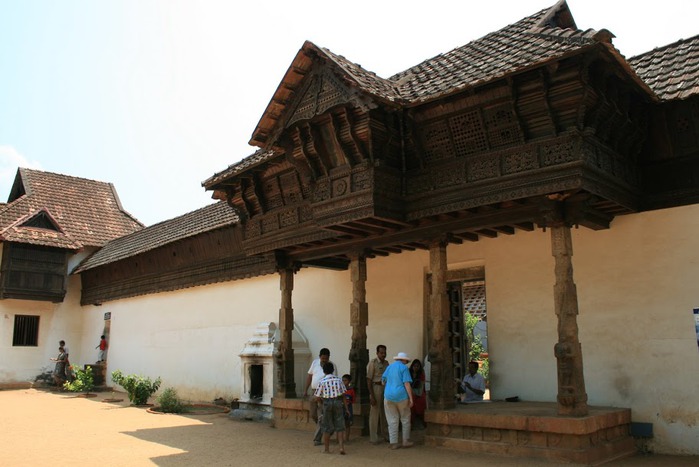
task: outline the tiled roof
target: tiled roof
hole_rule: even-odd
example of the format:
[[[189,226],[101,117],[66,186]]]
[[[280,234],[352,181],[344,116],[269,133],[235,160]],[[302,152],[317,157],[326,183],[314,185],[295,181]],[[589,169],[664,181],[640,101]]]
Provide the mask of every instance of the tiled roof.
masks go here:
[[[19,168],[8,203],[0,208],[0,240],[21,242],[60,248],[78,249],[87,246],[101,246],[111,240],[141,229],[142,224],[122,208],[115,190],[112,184],[98,181],[30,169]],[[59,232],[53,230],[21,226],[22,222],[40,211],[48,213],[58,226]]]
[[[35,212],[31,212],[24,216],[16,220],[16,222],[4,228],[0,232],[0,241],[4,241],[62,248],[72,250],[77,250],[81,248],[81,244],[74,239],[67,233],[63,231],[50,213],[45,209]],[[29,220],[41,212],[52,219],[56,229],[45,228],[24,224]]]
[[[366,70],[360,65],[354,63],[348,60],[343,56],[335,54],[326,48],[317,48],[321,51],[347,74],[357,85],[361,89],[385,100],[392,101],[403,101],[402,97],[399,92],[397,86],[389,80],[379,77],[373,72]]]
[[[627,60],[639,76],[662,100],[683,99],[699,94],[699,34],[689,39],[678,41],[631,58]]]
[[[271,150],[262,150],[262,149],[244,158],[240,161],[231,165],[226,169],[213,175],[213,176],[202,182],[202,186],[208,188],[224,180],[229,177],[253,167],[275,157],[276,154]]]
[[[559,1],[556,5],[542,10],[511,25],[444,54],[436,56],[387,79],[380,77],[343,57],[328,50],[307,42],[302,50],[307,48],[316,50],[334,63],[350,82],[354,82],[357,88],[376,97],[403,105],[414,105],[493,80],[576,52],[600,42],[608,42],[612,35],[606,31],[578,30],[565,1]],[[274,152],[261,150],[205,180],[201,185],[211,188],[225,179],[278,156]],[[261,122],[266,120],[264,114]]]
[[[598,37],[603,40],[609,36],[605,34],[597,36],[597,31],[591,30],[582,31],[575,28],[571,18],[571,27],[557,27],[555,22],[549,21],[556,8],[567,8],[564,1],[551,8],[546,9],[506,27],[451,51],[434,57],[389,78],[396,83],[403,98],[413,104],[440,97],[469,87],[473,87],[572,53],[598,42]]]
[[[232,208],[225,202],[218,202],[169,220],[164,221],[110,242],[79,265],[73,273],[77,273],[143,253],[171,243],[209,231],[238,223],[239,219]]]

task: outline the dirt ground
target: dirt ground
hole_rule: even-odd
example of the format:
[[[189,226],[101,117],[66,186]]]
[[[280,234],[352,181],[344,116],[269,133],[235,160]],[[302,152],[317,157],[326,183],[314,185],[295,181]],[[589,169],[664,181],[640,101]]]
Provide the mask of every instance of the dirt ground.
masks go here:
[[[421,445],[410,449],[390,450],[386,444],[377,446],[371,445],[366,437],[354,437],[346,447],[347,455],[339,456],[337,445],[331,445],[332,455],[322,454],[319,448],[312,446],[311,433],[291,430],[278,430],[265,423],[234,421],[225,414],[194,415],[153,414],[140,407],[130,407],[125,393],[99,393],[93,398],[79,397],[73,394],[34,389],[0,390],[0,466],[72,465],[129,466],[209,466],[310,465],[323,462],[339,466],[375,465],[392,466],[466,465],[512,466],[557,465],[539,460],[472,455]],[[625,466],[699,466],[699,457],[638,456],[610,464]],[[123,402],[103,402],[110,398],[122,398]]]

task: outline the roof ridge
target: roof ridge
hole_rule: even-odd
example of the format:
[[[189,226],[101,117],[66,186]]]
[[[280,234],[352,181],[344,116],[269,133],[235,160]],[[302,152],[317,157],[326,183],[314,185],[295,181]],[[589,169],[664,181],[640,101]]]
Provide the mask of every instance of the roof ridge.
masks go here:
[[[399,90],[391,80],[384,78],[372,71],[363,67],[359,64],[348,59],[342,55],[334,53],[328,48],[319,46],[311,42],[311,44],[321,51],[354,80],[356,84],[361,85],[363,78],[357,75],[353,69],[357,69],[369,75],[374,79],[379,81],[383,84],[391,89],[395,94],[395,98],[401,99],[401,96]],[[383,96],[376,96],[380,98]]]
[[[643,57],[655,53],[660,52],[673,47],[677,47],[679,45],[699,39],[699,33],[686,39],[679,39],[671,43],[656,47],[650,50],[636,55],[628,58],[627,61],[639,60]]]
[[[533,21],[546,12],[550,11],[555,7],[548,7],[550,8],[545,8],[531,15],[524,17],[519,20],[504,26],[498,30],[489,32],[475,39],[471,40],[465,44],[455,47],[449,51],[440,53],[430,58],[424,60],[417,64],[412,66],[407,69],[397,73],[396,73],[387,79],[392,81],[398,79],[397,83],[403,83],[411,71],[426,63],[431,62],[440,57],[446,57],[451,55],[458,51],[466,49],[476,43],[490,36],[500,33],[504,30],[522,25],[529,21]]]
[[[49,175],[53,175],[76,180],[80,180],[108,185],[112,185],[112,183],[88,178],[65,174],[43,170],[27,168],[20,167],[19,170],[30,173],[39,173]]]

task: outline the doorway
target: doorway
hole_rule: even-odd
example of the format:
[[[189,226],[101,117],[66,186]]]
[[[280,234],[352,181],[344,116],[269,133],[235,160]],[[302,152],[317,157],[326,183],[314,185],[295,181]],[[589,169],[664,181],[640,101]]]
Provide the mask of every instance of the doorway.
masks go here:
[[[478,372],[483,376],[486,382],[486,393],[483,399],[489,399],[489,362],[486,293],[485,271],[483,267],[465,269],[449,271],[447,289],[450,302],[450,325],[449,334],[452,351],[454,378],[462,379],[468,372],[468,363],[474,361],[478,363],[479,368]]]
[[[489,365],[490,361],[488,349],[485,267],[481,266],[459,269],[451,269],[447,271],[447,292],[449,299],[450,318],[449,325],[449,341],[452,354],[452,377],[461,382],[468,371],[468,363],[472,360],[479,362],[479,372],[484,378],[486,382],[486,392],[483,399],[489,399],[490,390],[489,373]],[[425,275],[424,313],[425,339],[425,348],[430,349],[431,321],[429,317],[429,298],[431,287],[431,275],[428,271]],[[426,365],[430,365],[427,358]]]
[[[489,364],[487,322],[486,291],[485,280],[477,280],[473,281],[464,281],[461,285],[462,293],[463,315],[465,331],[466,345],[465,351],[467,356],[468,361],[475,361],[479,363],[479,371],[488,383]]]

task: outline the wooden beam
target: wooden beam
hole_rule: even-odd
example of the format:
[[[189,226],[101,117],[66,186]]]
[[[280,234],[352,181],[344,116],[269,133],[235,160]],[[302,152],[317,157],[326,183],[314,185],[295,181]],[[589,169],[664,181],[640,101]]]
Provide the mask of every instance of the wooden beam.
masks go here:
[[[325,230],[327,230],[349,234],[353,236],[363,237],[367,237],[370,235],[365,231],[351,228],[344,225],[336,225],[332,226],[325,227]]]
[[[527,222],[523,223],[519,223],[515,224],[516,227],[522,230],[527,231],[533,231],[534,229],[534,224],[531,222]]]
[[[497,231],[489,229],[480,229],[476,231],[476,232],[486,237],[491,238],[496,238],[498,234]]]
[[[522,205],[516,207],[479,214],[467,218],[457,219],[438,224],[417,225],[411,229],[407,229],[396,232],[389,232],[380,236],[353,238],[338,244],[315,248],[310,248],[302,252],[296,252],[294,256],[298,261],[342,254],[350,250],[380,248],[384,246],[394,246],[400,244],[406,244],[423,249],[421,245],[429,239],[442,235],[446,232],[459,232],[463,238],[464,233],[485,231],[496,237],[497,232],[490,230],[493,226],[531,222],[533,218],[537,219],[540,214],[538,206],[534,205]],[[466,239],[471,239],[466,235]]]
[[[389,256],[389,253],[380,249],[371,249],[371,254],[375,255],[376,256],[380,256],[385,257]]]
[[[493,229],[497,231],[497,232],[509,235],[511,235],[515,233],[515,229],[511,226],[504,225],[502,226],[497,226]]]
[[[463,232],[454,234],[456,236],[469,241],[474,242],[478,241],[480,237],[476,233],[468,232]]]
[[[369,224],[359,221],[354,221],[352,222],[348,222],[346,225],[352,228],[377,234],[384,234],[386,231],[386,229],[373,226]]]

